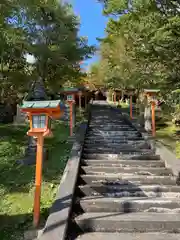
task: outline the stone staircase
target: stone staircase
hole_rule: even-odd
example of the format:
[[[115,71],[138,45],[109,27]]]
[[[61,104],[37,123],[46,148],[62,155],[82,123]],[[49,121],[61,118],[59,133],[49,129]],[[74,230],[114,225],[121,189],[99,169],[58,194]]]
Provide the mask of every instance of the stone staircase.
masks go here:
[[[125,118],[120,111],[111,107],[106,104],[96,104],[92,105],[91,118],[88,131],[85,140],[83,153],[81,161],[80,173],[78,181],[77,192],[78,192],[73,210],[72,221],[78,232],[75,237],[70,237],[66,239],[99,240],[104,240],[108,239],[115,240],[149,240],[153,238],[155,240],[176,240],[180,239],[180,187],[176,183],[176,179],[173,175],[170,169],[166,168],[164,163],[151,147],[149,143],[142,136]]]

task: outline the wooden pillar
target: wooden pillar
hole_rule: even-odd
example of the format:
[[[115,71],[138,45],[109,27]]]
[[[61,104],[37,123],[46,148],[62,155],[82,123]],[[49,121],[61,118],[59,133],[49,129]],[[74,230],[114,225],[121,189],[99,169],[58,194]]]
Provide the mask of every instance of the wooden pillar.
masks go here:
[[[114,103],[116,103],[116,92],[114,90]]]
[[[155,137],[156,133],[155,119],[155,103],[153,100],[151,104],[152,116],[152,136]]]
[[[43,150],[43,145],[44,139],[42,135],[39,135],[37,139],[37,147],[36,164],[36,168],[35,183],[35,187],[34,204],[34,210],[33,223],[34,227],[37,227],[39,223],[40,217],[40,204],[41,192],[42,174],[42,168]]]

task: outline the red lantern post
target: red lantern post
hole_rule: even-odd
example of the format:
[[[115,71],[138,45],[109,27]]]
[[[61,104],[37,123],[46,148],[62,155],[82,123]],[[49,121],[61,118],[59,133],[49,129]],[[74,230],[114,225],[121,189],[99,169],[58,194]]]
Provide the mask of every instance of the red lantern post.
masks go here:
[[[114,103],[116,103],[116,91],[114,91]]]
[[[152,118],[152,136],[155,137],[156,133],[156,129],[155,116],[155,103],[153,100],[151,104]]]
[[[67,95],[67,101],[69,105],[70,110],[69,114],[70,114],[69,118],[70,116],[70,136],[74,135],[73,134],[73,105],[75,101],[75,97],[74,94],[69,94],[71,95]]]
[[[37,144],[36,165],[35,185],[34,206],[33,224],[36,228],[38,226],[40,218],[40,201],[41,193],[42,173],[42,169],[43,151],[44,137],[49,136],[53,135],[52,134],[50,127],[50,121],[52,117],[59,117],[61,116],[63,112],[60,108],[60,101],[27,101],[25,102],[24,102],[21,108],[21,112],[25,112],[28,114],[30,122],[30,129],[27,133],[27,135],[36,137],[37,139]]]

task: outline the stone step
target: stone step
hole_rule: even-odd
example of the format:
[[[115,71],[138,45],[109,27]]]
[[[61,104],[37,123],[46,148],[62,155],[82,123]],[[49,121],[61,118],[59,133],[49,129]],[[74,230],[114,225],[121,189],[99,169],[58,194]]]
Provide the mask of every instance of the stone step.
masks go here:
[[[112,137],[113,136],[94,136],[86,134],[86,136],[85,140],[89,140],[90,141],[95,140],[99,141],[99,140],[103,141],[101,140],[109,141],[113,140],[128,141],[137,141],[142,140],[140,141],[144,140],[144,138],[140,136],[120,136],[116,135]]]
[[[119,212],[123,213],[138,212],[146,212],[167,213],[174,213],[179,214],[180,212],[180,199],[176,198],[168,198],[156,197],[152,198],[144,197],[123,197],[119,198],[109,197],[96,197],[91,196],[87,197],[81,198],[79,202],[80,206],[84,212]]]
[[[160,168],[156,167],[152,168],[146,167],[119,167],[99,166],[101,167],[95,166],[82,166],[81,169],[83,170],[84,174],[94,174],[92,175],[107,173],[131,173],[137,175],[161,175],[159,176],[168,175],[172,175],[172,171],[170,169],[164,168]]]
[[[93,108],[92,111],[91,118],[92,120],[95,119],[99,121],[100,119],[103,120],[103,119],[107,120],[108,118],[108,121],[110,117],[110,119],[114,119],[117,120],[117,118],[115,117],[119,116],[119,119],[118,120],[124,120],[124,116],[123,115],[120,111],[118,112],[113,109],[114,110],[110,109],[107,109],[107,111],[101,111],[101,109],[97,109],[95,112]],[[99,113],[103,113],[102,115]]]
[[[142,140],[135,141],[131,141],[127,140],[128,141],[122,140],[116,140],[116,139],[114,140],[106,141],[106,139],[100,140],[99,141],[95,139],[93,140],[86,140],[84,143],[85,147],[86,146],[92,147],[94,143],[95,144],[99,147],[103,147],[105,145],[109,148],[114,147],[118,147],[122,145],[123,146],[131,146],[129,147],[134,146],[132,147],[137,146],[142,146],[147,147],[145,146],[150,146],[150,142],[149,144],[148,141]]]
[[[134,125],[127,124],[127,122],[126,122],[122,119],[118,118],[120,119],[110,119],[106,118],[104,119],[91,119],[89,123],[90,128],[91,127],[95,127],[100,126],[101,128],[106,127],[112,126],[116,127],[123,126],[127,126],[133,128],[134,128]]]
[[[118,122],[119,121],[125,121],[125,119],[123,115],[124,114],[113,112],[115,111],[107,112],[103,112],[103,113],[102,117],[100,113],[99,115],[100,112],[99,111],[97,112],[93,112],[92,110],[91,119],[93,121],[102,121],[103,123],[103,120],[111,122],[108,120],[110,119]],[[117,118],[118,116],[118,120]]]
[[[94,124],[94,126],[90,125],[89,126],[88,130],[95,131],[93,130],[98,131],[100,130],[103,131],[107,130],[108,132],[111,131],[115,132],[116,130],[119,131],[123,131],[127,130],[132,131],[138,131],[136,127],[135,126],[137,125],[130,125],[122,123],[118,123],[118,126],[117,123],[111,122],[104,124],[104,126],[103,126],[100,124]]]
[[[139,144],[135,142],[134,144],[124,143],[106,143],[104,140],[104,143],[85,143],[84,145],[84,149],[87,150],[91,149],[91,152],[93,148],[94,152],[97,150],[104,150],[102,149],[109,150],[114,149],[121,150],[119,149],[126,150],[124,149],[131,151],[135,149],[149,149],[151,148],[150,144],[146,143]]]
[[[91,118],[92,121],[102,121],[103,124],[103,120],[107,121],[111,120],[118,121],[118,120],[123,121],[125,120],[123,115],[120,113],[114,112],[116,111],[109,110],[105,112],[100,111],[102,110],[97,110],[96,112],[92,111]]]
[[[153,240],[179,240],[180,238],[180,234],[172,233],[162,233],[158,232],[154,233],[120,233],[114,232],[116,233],[95,232],[91,232],[89,233],[85,233],[82,235],[80,235],[75,239],[80,240],[110,240],[108,239],[115,240]]]
[[[180,214],[170,213],[157,213],[143,212],[137,213],[139,212],[128,213],[124,214],[111,212],[112,213],[103,212],[99,213],[94,212],[92,213],[85,213],[76,217],[75,216],[75,221],[80,228],[84,231],[92,232],[97,231],[97,232],[101,231],[106,232],[158,232],[156,231],[165,232],[180,232]]]
[[[105,143],[109,148],[116,146],[117,146],[117,147],[121,145],[128,146],[148,146],[151,144],[147,141],[140,138],[136,140],[131,140],[131,142],[128,138],[127,140],[124,138],[119,139],[115,138],[116,139],[111,139],[107,138],[107,139],[102,137],[100,140],[100,138],[96,139],[97,138],[91,139],[86,139],[84,143],[86,145],[91,147],[94,143],[95,144],[99,147],[103,147]]]
[[[114,135],[115,135],[115,133],[116,131],[118,135],[127,134],[140,134],[136,129],[120,128],[115,128],[113,129],[115,130],[111,129],[108,130],[104,128],[90,129],[88,127],[88,133],[98,134],[99,133],[105,133],[111,135],[109,134]]]
[[[124,117],[122,113],[120,112],[118,112],[113,109],[114,110],[110,109],[107,109],[107,111],[102,111],[99,109],[95,110],[97,111],[92,110],[91,119],[94,120],[99,120],[97,121],[105,119],[106,120],[112,119],[117,120],[117,115],[119,118],[118,120],[124,120]]]
[[[115,120],[113,121],[121,120],[121,121],[123,120],[124,122],[124,118],[122,114],[120,113],[118,113],[109,109],[110,110],[104,111],[102,111],[98,109],[97,111],[92,111],[91,114],[92,112],[91,116],[91,120],[102,121],[103,121],[104,118],[106,121],[110,119]],[[118,120],[117,118],[118,115]]]
[[[125,119],[123,115],[118,113],[118,114],[115,113],[111,114],[105,114],[105,112],[103,116],[101,116],[101,115],[97,113],[97,114],[93,116],[93,114],[91,114],[91,122],[89,123],[93,123],[93,121],[99,122],[101,121],[103,125],[104,123],[105,122],[110,122],[110,124],[112,120],[113,121],[117,122],[117,125],[120,121],[122,122],[126,122]],[[117,115],[119,118],[120,119],[117,119]]]
[[[108,127],[104,127],[102,128],[98,126],[94,127],[90,127],[88,128],[88,132],[100,132],[98,131],[106,132],[107,130],[108,134],[110,132],[116,132],[114,131],[122,132],[120,131],[125,132],[125,131],[130,132],[137,133],[137,130],[134,128],[130,128],[126,126],[112,127],[113,126],[106,128]]]
[[[131,125],[126,122],[123,120],[117,119],[119,120],[114,120],[114,119],[109,121],[108,118],[107,120],[103,121],[105,120],[99,121],[91,120],[89,124],[89,126],[93,128],[94,126],[94,128],[98,126],[101,128],[108,127],[114,127],[125,126],[130,128],[134,128],[134,127],[131,123]]]
[[[107,129],[108,131],[110,130],[111,132],[111,130],[115,131],[117,129],[122,129],[122,131],[125,127],[125,129],[129,129],[133,131],[136,130],[137,132],[137,129],[133,126],[129,125],[125,123],[119,123],[117,124],[109,122],[110,123],[102,124],[104,125],[100,124],[92,124],[94,125],[90,124],[89,127],[89,129],[93,130],[97,130],[102,129],[100,130]]]
[[[136,153],[143,154],[145,153],[150,154],[154,154],[155,152],[151,149],[147,147],[148,148],[140,148],[125,146],[127,147],[120,147],[122,146],[116,147],[109,147],[111,148],[105,147],[100,148],[98,147],[90,147],[90,148],[85,146],[83,149],[83,153],[86,154],[92,153],[95,154],[113,154],[113,153],[116,154],[122,153],[123,154],[130,154],[134,155]]]
[[[92,110],[91,119],[94,120],[103,120],[103,119],[107,120],[111,119],[118,120],[124,121],[125,119],[123,115],[120,111],[118,113],[117,111],[113,109],[114,110],[110,109],[107,109],[107,111],[101,111],[101,109],[97,109],[96,111]],[[120,118],[118,119],[117,119],[117,115]],[[100,114],[101,113],[103,114]]]
[[[146,140],[142,140],[142,139],[134,141],[132,140],[123,140],[119,139],[121,140],[115,139],[107,139],[109,140],[103,139],[104,140],[100,139],[95,139],[89,140],[85,139],[84,143],[86,144],[84,145],[99,144],[107,144],[111,145],[110,144],[114,145],[115,143],[115,145],[120,144],[125,145],[129,144],[127,145],[140,145],[147,144],[148,146],[148,142]]]
[[[146,141],[140,132],[130,123],[125,118],[118,109],[102,106],[97,106],[91,113],[91,118],[84,145],[81,161],[80,173],[77,190],[78,194],[75,203],[75,207],[80,209],[84,212],[79,215],[74,213],[72,221],[78,225],[83,232],[96,232],[93,239],[99,239],[98,234],[103,234],[103,232],[111,232],[112,238],[114,233],[117,239],[123,239],[129,234],[129,240],[144,239],[148,238],[149,233],[161,231],[153,238],[156,240],[160,237],[164,240],[173,240],[173,237],[180,234],[170,234],[169,232],[180,232],[180,186],[177,186],[176,177],[172,176],[172,170],[165,168],[165,164],[161,159],[159,155],[155,155],[155,150],[150,148],[151,145]],[[132,232],[139,234],[133,238]],[[84,235],[89,236],[85,233],[77,238],[80,239]],[[161,236],[166,232],[167,237]],[[102,107],[107,109],[101,112]],[[117,234],[123,234],[125,233],[124,237]],[[146,232],[143,238],[142,232]],[[100,239],[106,239],[105,235]]]
[[[95,114],[91,114],[91,119],[93,120],[97,120],[97,121],[105,119],[106,121],[110,119],[108,118],[110,118],[117,121],[119,120],[121,121],[125,121],[125,119],[122,113],[121,112],[117,112],[109,110],[107,112],[103,112],[103,115],[99,114],[99,111],[95,112],[93,111],[91,112]],[[116,118],[118,115],[119,119]]]
[[[88,130],[87,135],[94,136],[105,136],[109,137],[108,136],[112,137],[117,136],[132,136],[136,137],[137,136],[141,136],[141,133],[140,133],[136,131],[125,131],[127,130],[123,131],[122,130],[120,131],[110,131],[100,130],[98,131],[89,131]]]
[[[83,158],[90,159],[104,159],[114,160],[133,160],[131,159],[138,160],[160,160],[160,156],[158,155],[154,155],[151,150],[151,152],[147,153],[147,150],[145,153],[141,153],[141,154],[136,152],[135,154],[131,153],[132,154],[125,154],[121,153],[115,154],[111,153],[107,154],[99,154],[93,153],[95,154],[89,153],[83,153]]]
[[[135,131],[88,131],[87,133],[88,137],[89,135],[92,136],[113,136],[111,137],[118,136],[125,136],[123,137],[129,136],[133,136],[131,137],[135,136],[133,137],[141,136],[141,134],[139,132]]]
[[[92,166],[99,166],[120,167],[131,167],[129,166],[136,167],[164,167],[165,165],[165,163],[159,159],[153,161],[151,160],[118,160],[108,159],[104,160],[96,159],[84,159],[82,158],[81,160],[82,164]]]
[[[137,183],[140,184],[157,184],[172,185],[176,185],[176,178],[171,176],[149,176],[141,175],[123,174],[105,174],[103,175],[82,175],[80,176],[83,181],[87,184],[92,184],[99,183],[112,185],[116,184],[121,185],[129,184],[130,183],[136,185]]]
[[[120,149],[118,148],[123,149],[121,148],[125,149],[129,149],[128,148],[132,149],[136,148],[143,149],[149,149],[151,148],[150,144],[146,143],[137,143],[139,142],[130,143],[126,142],[128,143],[120,142],[121,143],[110,142],[112,143],[104,141],[100,143],[98,142],[93,142],[89,143],[85,142],[84,144],[84,148],[97,149],[104,149],[102,148],[109,149]]]
[[[136,128],[134,124],[136,123],[130,124],[128,123],[123,120],[117,119],[119,120],[115,120],[113,119],[111,120],[103,120],[97,121],[93,120],[93,121],[89,123],[89,127],[92,128],[98,128],[98,127],[102,129],[105,128],[109,129],[110,128],[114,128],[125,127],[133,129],[137,129]]]
[[[126,128],[132,130],[136,130],[134,126],[130,126],[126,124],[120,123],[116,124],[110,123],[106,123],[108,124],[89,124],[89,129],[105,129],[109,130],[118,129],[122,129]]]
[[[86,139],[99,139],[97,140],[102,139],[113,140],[111,139],[120,140],[127,140],[125,141],[132,140],[130,141],[137,140],[144,140],[142,136],[138,134],[130,134],[132,133],[128,134],[115,134],[111,135],[106,133],[108,132],[104,133],[103,132],[101,133],[96,134],[92,133],[89,133],[89,131],[86,135]]]
[[[127,185],[106,185],[99,183],[95,183],[97,184],[85,185],[80,185],[79,188],[80,192],[85,196],[112,196],[117,197],[128,196],[132,196],[153,197],[157,196],[162,197],[169,197],[173,196],[175,197],[179,197],[180,193],[180,186],[175,186],[167,185],[161,186],[163,185],[141,185],[139,184],[135,185],[130,183]]]

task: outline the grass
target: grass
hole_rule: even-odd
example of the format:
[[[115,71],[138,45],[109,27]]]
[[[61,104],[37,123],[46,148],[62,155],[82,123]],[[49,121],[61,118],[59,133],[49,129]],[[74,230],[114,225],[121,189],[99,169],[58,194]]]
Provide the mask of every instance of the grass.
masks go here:
[[[21,166],[16,164],[16,160],[23,156],[26,144],[27,144],[27,139],[26,135],[27,127],[7,125],[0,125],[0,203],[0,240],[18,240],[23,239],[24,230],[29,228],[32,224],[33,200],[34,186],[35,170],[35,166]],[[72,143],[68,142],[69,131],[69,127],[62,122],[59,121],[54,124],[54,137],[50,139],[45,139],[45,144],[49,151],[49,159],[44,162],[43,169],[42,196],[41,194],[41,209],[42,221],[44,221],[48,214],[48,210],[52,203],[56,194],[58,185],[69,155],[71,149]]]
[[[162,114],[162,119],[159,121],[157,121],[156,128],[156,139],[159,141],[168,148],[175,153],[177,158],[180,158],[180,143],[179,134],[180,128],[176,126],[172,123],[172,119],[170,114],[165,111],[163,111]]]
[[[156,140],[160,142],[165,146],[171,150],[173,152],[174,152],[177,158],[180,158],[180,127],[174,126],[176,125],[172,123],[172,117],[170,112],[169,111],[169,107],[165,106],[164,106],[162,111],[160,115],[160,120],[156,120]],[[125,102],[124,105],[121,107],[126,109],[128,112],[129,110],[128,106]],[[136,113],[135,114],[136,116]]]

